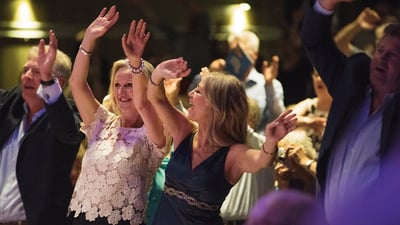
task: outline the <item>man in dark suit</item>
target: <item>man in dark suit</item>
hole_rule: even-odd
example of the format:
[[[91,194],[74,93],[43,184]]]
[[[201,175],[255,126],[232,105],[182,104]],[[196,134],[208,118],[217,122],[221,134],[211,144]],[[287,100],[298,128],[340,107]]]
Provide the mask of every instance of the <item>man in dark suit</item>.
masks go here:
[[[70,172],[83,136],[79,130],[79,117],[74,113],[63,94],[61,87],[65,86],[71,71],[71,60],[67,55],[57,49],[57,40],[54,33],[50,31],[50,42],[47,49],[44,40],[40,41],[38,47],[31,48],[20,79],[20,85],[8,91],[1,90],[0,115],[0,224],[14,225],[18,224],[41,225],[65,225],[70,223],[67,219],[67,210],[73,189],[70,177]]]
[[[339,214],[338,209],[344,208],[350,201],[362,201],[365,191],[376,185],[381,186],[382,168],[387,160],[396,151],[400,150],[400,24],[392,24],[386,27],[384,36],[377,43],[376,50],[370,59],[365,53],[356,54],[347,58],[337,48],[332,38],[331,29],[332,17],[337,4],[341,2],[350,2],[350,0],[317,0],[311,2],[306,13],[301,35],[303,43],[309,58],[323,79],[333,99],[324,136],[320,150],[317,171],[318,184],[321,191],[320,195],[328,221],[333,224],[338,224]]]

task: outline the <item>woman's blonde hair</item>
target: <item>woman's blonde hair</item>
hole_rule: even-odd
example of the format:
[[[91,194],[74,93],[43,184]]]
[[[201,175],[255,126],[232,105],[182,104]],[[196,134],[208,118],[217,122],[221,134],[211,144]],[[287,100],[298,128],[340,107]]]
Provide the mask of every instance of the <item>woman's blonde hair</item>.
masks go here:
[[[205,95],[211,106],[210,118],[211,124],[208,131],[210,135],[209,143],[212,145],[221,146],[226,146],[235,143],[245,143],[247,132],[248,102],[243,83],[234,76],[225,74],[220,72],[211,72],[210,74],[203,77],[204,83]]]
[[[110,74],[110,82],[108,91],[108,95],[104,98],[103,103],[104,106],[110,111],[116,114],[120,114],[120,112],[117,106],[116,99],[115,101],[114,91],[115,87],[114,86],[115,76],[118,70],[122,68],[128,68],[128,60],[126,59],[120,59],[115,61],[114,61]],[[148,80],[154,69],[153,65],[147,61],[145,59],[144,62],[144,66],[143,73]]]
[[[302,149],[307,156],[311,159],[316,160],[318,156],[318,154],[316,150],[313,145],[311,138],[307,135],[306,131],[302,129],[295,129],[287,134],[287,135],[278,142],[278,147],[281,147],[286,148],[291,145],[298,146],[302,147]]]

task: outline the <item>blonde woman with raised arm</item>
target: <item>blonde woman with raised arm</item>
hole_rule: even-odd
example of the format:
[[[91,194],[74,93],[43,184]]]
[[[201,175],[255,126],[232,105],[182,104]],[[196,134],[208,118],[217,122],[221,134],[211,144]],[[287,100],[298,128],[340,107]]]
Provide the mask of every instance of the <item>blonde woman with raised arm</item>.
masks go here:
[[[72,93],[83,120],[82,130],[88,138],[88,147],[82,162],[82,169],[75,188],[69,208],[73,215],[75,225],[91,224],[102,225],[114,224],[123,225],[127,224],[134,225],[144,224],[147,192],[155,171],[160,164],[166,152],[166,139],[163,133],[162,125],[146,96],[147,75],[151,74],[152,66],[141,59],[142,54],[150,35],[146,30],[146,24],[143,20],[137,21],[133,20],[128,34],[122,36],[122,46],[127,58],[115,62],[112,69],[111,80],[113,86],[110,96],[116,106],[119,113],[115,114],[109,111],[96,100],[86,81],[87,77],[91,52],[97,40],[103,36],[117,22],[119,15],[114,5],[109,9],[103,8],[99,15],[87,28],[81,45],[76,57],[70,81]]]

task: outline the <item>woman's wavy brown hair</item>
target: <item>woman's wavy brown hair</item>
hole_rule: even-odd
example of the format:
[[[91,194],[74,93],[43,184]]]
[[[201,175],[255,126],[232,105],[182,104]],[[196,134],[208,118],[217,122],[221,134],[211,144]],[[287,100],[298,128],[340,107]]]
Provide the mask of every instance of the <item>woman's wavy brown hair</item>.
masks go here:
[[[236,143],[245,143],[247,133],[248,105],[248,101],[242,81],[238,80],[236,77],[219,72],[211,72],[210,74],[203,77],[204,81],[204,85],[205,95],[210,104],[212,109],[210,113],[210,124],[209,131],[210,137],[209,141],[210,145],[223,146],[227,146]]]

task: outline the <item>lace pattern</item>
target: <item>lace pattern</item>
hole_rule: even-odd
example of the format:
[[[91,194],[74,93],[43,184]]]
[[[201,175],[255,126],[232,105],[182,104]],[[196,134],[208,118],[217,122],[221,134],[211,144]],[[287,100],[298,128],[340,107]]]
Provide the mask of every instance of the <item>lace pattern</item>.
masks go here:
[[[84,126],[80,129],[85,133],[88,138],[88,147],[82,161],[82,169],[76,184],[70,204],[70,211],[75,211],[75,218],[81,213],[85,213],[86,220],[93,221],[98,217],[106,217],[109,224],[117,224],[122,220],[130,220],[130,224],[134,225],[142,223],[144,219],[147,193],[156,170],[159,166],[166,152],[165,148],[160,149],[147,138],[145,128],[126,128],[120,127],[120,117],[109,112],[101,105],[95,114],[96,119],[88,126]]]

